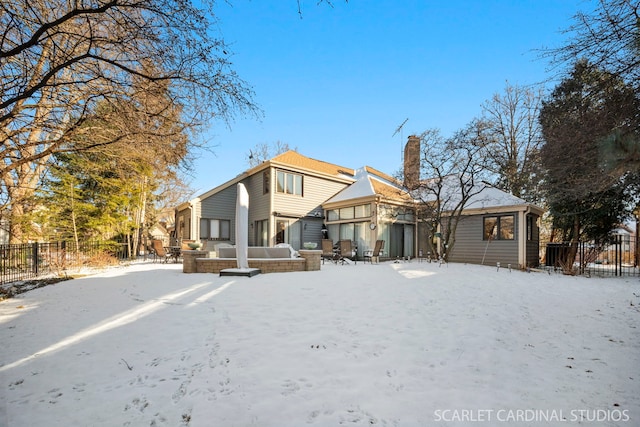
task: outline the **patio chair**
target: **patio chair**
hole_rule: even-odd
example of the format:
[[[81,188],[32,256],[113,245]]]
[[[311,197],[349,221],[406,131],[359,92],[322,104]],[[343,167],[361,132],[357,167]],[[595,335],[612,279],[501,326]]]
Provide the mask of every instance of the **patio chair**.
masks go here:
[[[340,240],[339,243],[339,261],[343,264],[347,263],[347,260],[351,260],[354,261],[354,264],[357,264],[357,252],[354,247],[351,240]]]
[[[321,245],[322,249],[322,256],[321,254],[323,265],[325,260],[325,259],[329,259],[330,261],[335,262],[337,258],[337,254],[335,253],[333,245],[333,241],[330,239],[322,239]]]
[[[373,258],[376,258],[376,262],[379,263],[379,259],[380,255],[381,254],[384,247],[384,240],[377,240],[374,249],[365,251],[363,255],[364,257],[364,262],[366,262],[367,258],[372,264]]]
[[[169,258],[173,257],[174,255],[169,252],[164,248],[163,243],[161,240],[152,240],[152,247],[155,254],[154,261],[155,262],[156,257],[162,260],[163,264],[167,262]]]

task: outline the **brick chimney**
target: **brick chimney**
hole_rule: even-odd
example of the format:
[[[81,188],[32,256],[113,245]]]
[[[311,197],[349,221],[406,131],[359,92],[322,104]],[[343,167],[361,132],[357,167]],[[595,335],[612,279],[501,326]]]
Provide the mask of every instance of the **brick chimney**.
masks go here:
[[[404,184],[410,191],[418,187],[420,178],[420,137],[413,135],[409,136],[404,149]]]

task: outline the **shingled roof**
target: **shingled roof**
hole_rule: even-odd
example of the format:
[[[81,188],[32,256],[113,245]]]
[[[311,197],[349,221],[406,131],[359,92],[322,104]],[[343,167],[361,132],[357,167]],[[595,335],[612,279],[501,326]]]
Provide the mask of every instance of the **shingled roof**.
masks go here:
[[[334,176],[343,176],[354,177],[354,169],[349,168],[318,160],[304,156],[293,150],[289,150],[272,158],[270,161],[271,165],[278,164],[288,165],[307,170],[326,174]]]

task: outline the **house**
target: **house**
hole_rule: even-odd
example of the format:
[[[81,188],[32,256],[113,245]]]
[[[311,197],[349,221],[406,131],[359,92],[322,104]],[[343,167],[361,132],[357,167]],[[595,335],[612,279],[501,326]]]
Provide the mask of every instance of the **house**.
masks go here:
[[[615,262],[616,258],[622,264],[629,266],[638,266],[638,246],[637,223],[630,222],[617,225],[619,226],[610,232],[612,239],[603,249],[602,253],[607,260],[612,260],[609,262]]]
[[[238,183],[243,183],[249,194],[249,246],[273,246],[279,243],[288,243],[298,250],[304,241],[320,242],[324,212],[321,203],[353,183],[354,170],[303,156],[294,151],[288,151],[244,172],[233,179],[177,207],[176,212],[176,239],[198,239],[207,243],[206,248],[210,250],[223,243],[234,243],[236,191]]]
[[[234,178],[176,208],[176,238],[202,240],[210,251],[220,244],[234,244],[236,191],[238,183],[243,183],[249,194],[249,246],[274,246],[280,243],[288,243],[299,250],[306,241],[320,243],[324,229],[334,242],[345,239],[355,241],[359,258],[380,239],[385,241],[383,258],[392,259],[426,255],[424,242],[435,237],[426,235],[416,214],[416,202],[397,179],[369,166],[353,169],[306,157],[294,151],[287,151],[244,172]],[[537,221],[542,210],[492,187],[482,197],[472,201],[459,226],[456,247],[451,260],[478,263],[499,261],[516,266],[538,264],[538,242]],[[483,231],[490,221],[495,221],[503,233],[500,239],[493,238],[488,245]],[[508,231],[513,236],[510,240],[506,238]]]
[[[463,209],[455,234],[455,244],[449,256],[449,262],[464,262],[476,264],[493,265],[499,263],[504,267],[510,265],[514,267],[538,267],[540,257],[539,250],[540,237],[539,224],[543,209],[487,184],[483,183],[476,194],[472,196]]]

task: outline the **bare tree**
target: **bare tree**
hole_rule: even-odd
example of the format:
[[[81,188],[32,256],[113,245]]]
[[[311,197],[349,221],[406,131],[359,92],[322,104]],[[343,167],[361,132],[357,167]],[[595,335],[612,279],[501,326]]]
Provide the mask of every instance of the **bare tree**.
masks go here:
[[[259,165],[259,164],[287,151],[292,150],[296,151],[298,148],[291,148],[288,143],[284,143],[278,140],[274,143],[264,143],[258,144],[252,148],[247,156],[249,166],[252,167]]]
[[[129,103],[144,86],[141,82],[163,82],[172,103],[180,108],[180,120],[186,129],[193,131],[214,116],[230,120],[236,112],[255,112],[251,90],[230,68],[229,51],[223,40],[214,35],[209,12],[193,7],[190,2],[177,0],[105,0],[94,2],[67,0],[5,0],[0,6],[0,149],[3,161],[0,165],[0,193],[5,194],[3,215],[8,215],[11,224],[20,224],[17,220],[29,207],[29,202],[53,154],[83,150],[115,143],[139,134],[138,144],[154,132],[153,127],[120,126],[111,133],[103,132],[97,137],[89,124],[98,114],[110,121],[131,112]],[[157,113],[139,105],[135,112],[152,120]],[[11,241],[20,241],[22,237],[19,228],[11,228]]]
[[[418,216],[423,223],[427,225],[427,229],[431,236],[437,237],[435,246],[431,247],[431,252],[446,261],[454,248],[456,229],[464,209],[472,198],[480,193],[486,186],[483,182],[487,172],[484,158],[480,155],[483,145],[483,124],[477,121],[471,123],[448,139],[443,138],[438,129],[431,129],[421,133],[421,179],[415,189],[411,190],[411,195],[419,201]]]
[[[530,202],[536,202],[540,200],[540,191],[538,187],[541,178],[539,168],[539,152],[543,142],[539,121],[539,114],[543,97],[542,88],[534,88],[512,85],[507,82],[503,94],[497,93],[482,105],[484,129],[485,134],[482,140],[485,144],[482,155],[489,160],[489,166],[497,177],[496,185],[500,188]]]
[[[592,14],[580,12],[574,16],[575,23],[563,32],[570,36],[567,43],[559,47],[545,51],[544,56],[549,58],[553,64],[573,67],[577,60],[587,59],[594,69],[605,70],[621,77],[629,84],[633,84],[637,90],[640,86],[640,34],[639,30],[640,14],[640,3],[636,0],[598,0],[598,6]]]

